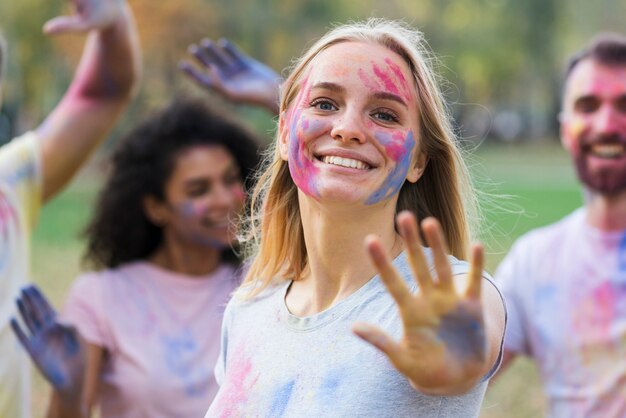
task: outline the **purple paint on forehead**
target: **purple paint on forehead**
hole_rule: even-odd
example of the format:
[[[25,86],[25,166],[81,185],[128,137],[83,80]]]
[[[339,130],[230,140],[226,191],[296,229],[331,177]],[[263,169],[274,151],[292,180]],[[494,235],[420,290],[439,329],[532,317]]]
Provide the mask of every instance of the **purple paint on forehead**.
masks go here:
[[[381,186],[373,193],[369,196],[365,203],[369,205],[377,203],[398,193],[405,180],[411,164],[411,154],[416,142],[413,137],[413,134],[410,130],[404,141],[401,152],[399,152],[395,145],[391,147],[392,152],[397,152],[397,156],[400,160],[392,171],[388,175]]]

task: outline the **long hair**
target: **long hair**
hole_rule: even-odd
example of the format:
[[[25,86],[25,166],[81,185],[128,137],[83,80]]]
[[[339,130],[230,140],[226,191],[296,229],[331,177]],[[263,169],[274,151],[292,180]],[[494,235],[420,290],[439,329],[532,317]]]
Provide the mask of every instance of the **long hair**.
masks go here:
[[[396,211],[411,210],[419,220],[432,215],[440,221],[452,255],[464,260],[467,256],[471,234],[470,223],[476,220],[477,206],[467,167],[456,144],[449,113],[439,89],[421,33],[399,22],[375,19],[363,22],[340,26],[332,30],[315,43],[295,64],[291,73],[283,85],[280,105],[281,119],[299,92],[301,80],[314,59],[324,50],[339,43],[353,41],[374,43],[387,47],[402,57],[410,68],[418,98],[420,151],[428,155],[428,165],[417,183],[405,182],[399,193]],[[260,175],[251,200],[250,216],[245,236],[246,254],[253,260],[242,285],[253,290],[244,297],[253,297],[274,280],[281,279],[299,280],[307,267],[307,255],[297,196],[297,188],[290,175],[287,162],[281,160],[276,138],[273,147],[266,155],[264,169]]]
[[[164,108],[148,117],[121,139],[113,154],[111,161],[111,173],[97,199],[94,214],[85,231],[88,242],[85,259],[96,267],[113,268],[123,263],[146,258],[161,245],[163,237],[161,228],[150,221],[144,211],[143,200],[148,194],[164,201],[164,186],[172,173],[178,156],[189,148],[200,145],[221,145],[230,152],[237,163],[244,179],[248,179],[259,160],[258,153],[261,142],[249,130],[201,100],[179,97]],[[224,261],[237,262],[231,248],[222,253]]]

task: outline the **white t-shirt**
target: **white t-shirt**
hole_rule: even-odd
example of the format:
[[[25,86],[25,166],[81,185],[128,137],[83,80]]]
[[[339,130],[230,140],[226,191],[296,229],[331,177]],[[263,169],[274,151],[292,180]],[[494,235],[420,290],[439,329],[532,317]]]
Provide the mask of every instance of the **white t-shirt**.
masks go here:
[[[403,330],[397,305],[385,288],[379,276],[375,276],[357,291],[323,312],[308,317],[297,317],[288,311],[284,300],[290,281],[279,284],[265,290],[253,300],[244,302],[233,297],[226,310],[222,333],[222,349],[216,368],[216,376],[221,388],[205,417],[378,417],[438,417],[442,418],[459,417],[478,417],[488,378],[497,370],[498,362],[484,379],[466,394],[459,396],[427,396],[411,387],[406,377],[396,370],[385,355],[353,334],[351,327],[357,320],[379,325],[397,340],[401,338]],[[418,286],[409,271],[406,254],[402,253],[393,262],[414,293]],[[468,264],[450,257],[454,274],[468,273]],[[425,252],[432,267],[430,251]]]
[[[592,227],[587,223],[585,209],[579,209],[560,221],[547,227],[532,231],[518,240],[497,270],[495,277],[504,294],[509,314],[509,322],[505,342],[505,349],[532,357],[537,361],[549,402],[550,417],[567,418],[586,417],[609,418],[626,417],[626,232],[603,232]]]
[[[63,320],[75,325],[88,342],[105,349],[103,368],[100,378],[98,403],[102,417],[117,418],[202,417],[218,389],[213,370],[219,354],[220,334],[223,312],[233,290],[238,284],[236,268],[228,264],[222,264],[211,274],[200,277],[192,277],[165,270],[145,261],[139,261],[122,265],[117,268],[83,274],[73,284],[64,309]]]
[[[41,204],[40,148],[38,139],[34,133],[28,133],[0,148],[0,417],[30,418],[30,376],[29,361],[19,344],[9,325],[10,318],[17,315],[15,307],[15,300],[24,284],[30,281],[30,236],[36,222]]]

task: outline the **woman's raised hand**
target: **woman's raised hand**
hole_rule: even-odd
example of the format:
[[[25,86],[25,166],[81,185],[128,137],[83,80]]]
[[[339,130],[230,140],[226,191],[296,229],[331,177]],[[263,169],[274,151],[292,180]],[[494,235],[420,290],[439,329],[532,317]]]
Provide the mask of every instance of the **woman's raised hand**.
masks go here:
[[[354,332],[386,354],[397,369],[406,376],[415,388],[428,394],[452,394],[464,392],[476,383],[485,369],[487,344],[481,300],[481,288],[483,265],[483,248],[476,244],[472,249],[472,256],[466,291],[459,292],[453,279],[451,266],[447,257],[446,242],[439,222],[433,218],[427,218],[420,224],[428,245],[432,249],[435,277],[431,275],[422,247],[415,216],[408,212],[402,212],[396,219],[397,228],[404,240],[414,277],[418,284],[418,293],[411,293],[406,283],[394,267],[378,239],[370,236],[366,241],[367,250],[387,289],[397,303],[404,328],[404,335],[400,341],[395,341],[379,328],[369,324],[354,324]]]
[[[11,325],[20,342],[29,354],[32,360],[52,386],[63,396],[69,398],[80,397],[85,370],[85,350],[84,345],[76,329],[58,322],[56,313],[38,288],[32,285],[23,289],[17,303],[20,314],[28,330],[24,331],[15,319],[11,318]]]
[[[192,44],[189,48],[189,53],[194,56],[199,68],[184,60],[179,63],[180,69],[204,88],[215,91],[230,100],[239,103],[250,104],[264,107],[275,114],[278,114],[278,97],[281,78],[274,70],[240,51],[233,43],[225,39],[214,42],[209,39],[204,39],[198,44]]]

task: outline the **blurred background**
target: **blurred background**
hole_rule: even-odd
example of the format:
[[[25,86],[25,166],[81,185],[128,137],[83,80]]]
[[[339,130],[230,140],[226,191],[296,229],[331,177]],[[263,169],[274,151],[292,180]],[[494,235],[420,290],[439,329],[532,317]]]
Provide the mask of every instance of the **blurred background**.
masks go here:
[[[393,0],[281,0],[129,0],[138,21],[144,54],[144,80],[139,96],[103,147],[67,190],[45,207],[33,240],[33,277],[60,307],[70,283],[82,267],[80,261],[84,244],[79,234],[92,209],[92,203],[106,169],[105,159],[120,134],[152,108],[160,106],[179,90],[209,95],[185,79],[175,66],[180,59],[188,57],[186,47],[204,37],[214,38],[228,37],[248,53],[280,71],[333,24],[375,16],[402,19],[422,30],[436,57],[443,88],[455,119],[455,124],[483,196],[485,215],[481,238],[488,247],[488,268],[493,272],[513,241],[527,230],[553,222],[580,205],[582,199],[569,159],[559,145],[557,120],[562,76],[568,57],[599,31],[625,31],[626,0]],[[0,114],[0,144],[38,124],[64,94],[82,49],[82,36],[45,37],[40,29],[45,21],[67,11],[67,2],[59,0],[0,1],[0,25],[9,43],[8,74],[4,87],[4,102]],[[521,360],[489,389],[481,417],[541,417],[544,401],[535,368],[527,361]],[[262,110],[236,107],[225,102],[224,106],[237,113],[269,141],[273,131],[274,118]],[[35,394],[35,417],[43,416],[48,395],[46,386],[37,376]]]

